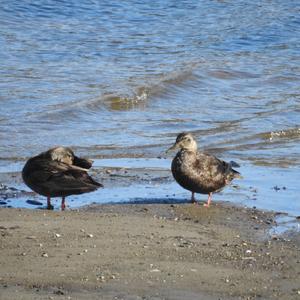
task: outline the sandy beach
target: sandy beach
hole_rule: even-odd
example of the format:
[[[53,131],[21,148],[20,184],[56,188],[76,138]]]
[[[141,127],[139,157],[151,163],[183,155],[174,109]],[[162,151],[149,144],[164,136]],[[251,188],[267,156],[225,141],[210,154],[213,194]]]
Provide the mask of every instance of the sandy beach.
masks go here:
[[[179,299],[300,299],[300,282],[299,235],[292,238],[273,236],[268,233],[274,222],[275,214],[254,209],[232,206],[225,203],[215,203],[208,209],[200,205],[184,204],[92,205],[79,210],[57,211],[0,208],[0,299],[127,299]]]
[[[171,0],[145,1],[26,1],[11,0],[0,2],[0,71],[0,300],[91,300],[230,300],[237,299],[300,300],[300,207],[299,194],[300,140],[300,33],[300,1],[251,1]],[[46,179],[51,191],[63,184],[65,193],[38,190],[33,183],[21,174],[25,164],[32,157],[57,146],[70,147],[77,156],[94,160],[88,175],[105,187],[89,193],[78,194],[78,184],[67,185],[55,170],[49,176],[39,172],[33,180]],[[228,178],[221,178],[219,171],[228,172],[228,164],[218,163],[218,168],[208,168],[210,159],[190,160],[190,165],[180,158],[174,162],[183,163],[184,171],[173,177],[171,167],[176,151],[166,152],[185,131],[194,137],[193,147],[184,148],[206,152],[231,164],[244,179],[233,181],[221,190],[222,183],[229,183]],[[206,193],[213,190],[213,200],[210,209],[203,207],[207,194],[196,194],[200,204],[191,205],[191,191]],[[67,210],[60,212],[61,200],[55,196],[69,195],[66,200]],[[54,210],[45,210],[46,200],[43,195],[50,196]],[[215,188],[204,188],[202,180]],[[191,174],[192,180],[187,184],[186,174]],[[80,184],[80,191],[91,191]],[[76,162],[69,154],[67,161]],[[202,181],[196,189],[196,181]]]

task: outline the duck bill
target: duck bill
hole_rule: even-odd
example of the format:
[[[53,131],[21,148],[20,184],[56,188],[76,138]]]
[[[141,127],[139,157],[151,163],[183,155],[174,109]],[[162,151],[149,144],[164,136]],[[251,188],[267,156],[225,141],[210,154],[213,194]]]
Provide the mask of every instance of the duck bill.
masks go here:
[[[178,144],[176,143],[174,143],[174,145],[170,147],[170,148],[166,150],[166,154],[167,153],[171,151],[173,151],[179,148]]]
[[[88,172],[88,169],[84,168],[74,165],[70,165],[69,167],[74,170],[85,171],[83,172]]]

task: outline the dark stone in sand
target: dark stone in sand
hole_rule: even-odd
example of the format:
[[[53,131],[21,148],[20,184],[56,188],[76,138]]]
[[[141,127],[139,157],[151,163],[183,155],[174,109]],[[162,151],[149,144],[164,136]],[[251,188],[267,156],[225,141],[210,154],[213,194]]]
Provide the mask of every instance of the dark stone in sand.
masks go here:
[[[40,202],[35,200],[27,200],[26,203],[33,205],[44,205]]]
[[[56,290],[58,291],[54,291],[53,294],[58,295],[64,295],[64,292],[60,290]]]

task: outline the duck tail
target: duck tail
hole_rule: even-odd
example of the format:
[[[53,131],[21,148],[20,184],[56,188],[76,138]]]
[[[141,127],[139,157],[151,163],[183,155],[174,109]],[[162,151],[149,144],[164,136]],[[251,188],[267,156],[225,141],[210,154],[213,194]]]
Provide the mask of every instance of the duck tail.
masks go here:
[[[240,166],[237,162],[233,161],[230,161],[229,164],[232,168],[234,167],[235,168],[239,168]]]

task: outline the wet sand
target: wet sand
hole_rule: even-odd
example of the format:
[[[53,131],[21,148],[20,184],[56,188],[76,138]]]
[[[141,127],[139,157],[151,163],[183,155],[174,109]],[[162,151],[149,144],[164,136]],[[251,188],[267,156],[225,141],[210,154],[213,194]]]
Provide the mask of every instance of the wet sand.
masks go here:
[[[299,236],[295,235],[292,239],[268,235],[269,229],[273,226],[275,214],[221,203],[215,203],[208,209],[200,205],[182,204],[94,205],[77,210],[61,212],[55,211],[0,208],[0,299],[149,299],[263,299],[300,299],[300,249]]]

